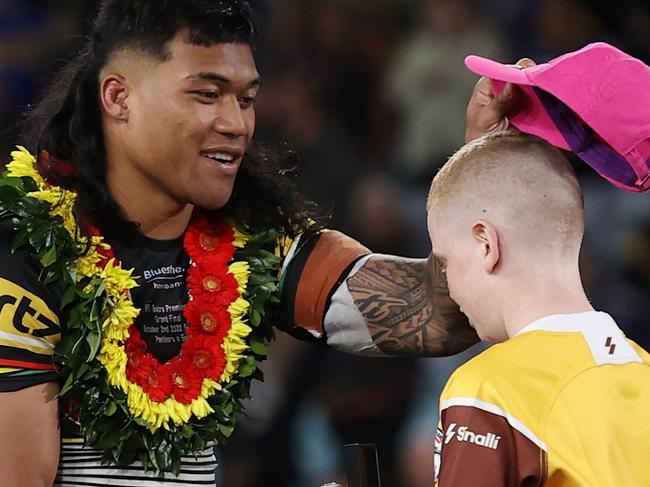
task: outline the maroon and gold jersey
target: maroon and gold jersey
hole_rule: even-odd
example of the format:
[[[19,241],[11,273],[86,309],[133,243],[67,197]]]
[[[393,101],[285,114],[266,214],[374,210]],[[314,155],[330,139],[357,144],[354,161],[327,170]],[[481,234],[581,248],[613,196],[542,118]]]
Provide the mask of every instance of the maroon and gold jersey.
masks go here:
[[[627,338],[608,314],[596,312],[576,314],[548,316],[527,326],[511,339],[492,347],[458,369],[448,381],[440,400],[440,422],[435,441],[436,485],[440,487],[561,486],[565,487],[608,486],[650,487],[650,355]]]

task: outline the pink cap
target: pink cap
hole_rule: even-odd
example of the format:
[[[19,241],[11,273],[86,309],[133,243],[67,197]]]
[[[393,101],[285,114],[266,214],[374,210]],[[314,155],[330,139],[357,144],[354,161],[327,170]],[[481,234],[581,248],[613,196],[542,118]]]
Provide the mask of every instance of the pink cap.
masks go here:
[[[572,151],[604,177],[619,187],[634,191],[644,191],[650,188],[650,67],[609,44],[598,42],[534,67],[522,69],[472,55],[465,59],[466,66],[474,72],[491,79],[495,94],[502,90],[506,81],[517,85],[525,94],[509,116],[511,123],[521,131],[539,136],[555,146]]]

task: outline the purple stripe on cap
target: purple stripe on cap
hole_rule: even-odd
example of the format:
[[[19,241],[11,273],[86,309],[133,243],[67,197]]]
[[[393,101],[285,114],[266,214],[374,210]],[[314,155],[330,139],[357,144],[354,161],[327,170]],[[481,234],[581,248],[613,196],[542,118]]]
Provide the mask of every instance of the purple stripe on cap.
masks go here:
[[[551,94],[537,87],[533,87],[534,91],[558,130],[563,136],[573,152],[600,174],[609,179],[620,182],[630,187],[636,187],[638,177],[627,160],[605,143],[598,139],[593,129],[581,122],[571,109]]]

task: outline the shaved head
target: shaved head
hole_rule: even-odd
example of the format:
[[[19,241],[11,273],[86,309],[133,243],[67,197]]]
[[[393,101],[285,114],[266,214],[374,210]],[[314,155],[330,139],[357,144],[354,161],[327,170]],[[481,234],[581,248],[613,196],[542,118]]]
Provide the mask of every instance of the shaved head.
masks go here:
[[[502,132],[482,137],[466,145],[453,155],[434,178],[428,197],[427,208],[429,214],[437,223],[463,227],[479,220],[486,220],[501,228],[506,228],[516,241],[524,241],[527,247],[537,252],[541,249],[554,252],[579,251],[584,229],[583,202],[581,190],[574,171],[560,151],[536,137],[515,132]]]

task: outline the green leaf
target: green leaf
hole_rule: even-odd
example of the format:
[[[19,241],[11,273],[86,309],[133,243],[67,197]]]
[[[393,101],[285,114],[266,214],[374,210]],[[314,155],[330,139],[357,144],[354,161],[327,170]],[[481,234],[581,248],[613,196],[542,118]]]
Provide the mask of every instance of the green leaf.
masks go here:
[[[72,286],[69,286],[64,292],[61,299],[61,306],[60,304],[61,309],[65,308],[68,305],[74,301],[77,296],[76,287]]]
[[[147,428],[149,427],[149,423],[145,420],[140,418],[136,418],[135,417],[134,422],[140,426],[146,427]]]
[[[218,429],[221,432],[225,438],[229,438],[232,434],[234,430],[234,425],[229,425],[219,424]]]
[[[94,331],[90,331],[86,336],[86,341],[90,348],[90,352],[86,362],[92,361],[95,357],[99,348],[101,340],[101,337],[99,333]]]
[[[74,371],[75,380],[79,379],[89,370],[89,366],[87,364],[83,363]]]
[[[73,376],[71,372],[67,377],[64,383],[61,387],[60,389],[59,396],[60,397],[64,396],[72,387],[73,381]]]
[[[180,433],[183,438],[190,439],[194,434],[194,432],[191,426],[184,424],[180,429]]]
[[[29,240],[30,244],[40,251],[40,247],[43,245],[46,235],[48,231],[48,226],[44,226],[40,225],[33,229],[29,236]]]
[[[0,187],[8,187],[18,191],[15,192],[18,194],[24,192],[23,187],[23,182],[21,178],[10,177],[8,176],[3,176],[0,180]]]
[[[171,473],[176,476],[178,476],[180,472],[181,468],[181,460],[180,455],[174,455],[172,459],[171,469]]]
[[[251,324],[256,327],[260,325],[261,321],[261,314],[256,309],[252,308],[251,307],[249,315],[250,321]]]
[[[240,366],[237,374],[241,377],[249,377],[256,371],[257,365],[255,358],[251,356],[246,356],[245,360]]]
[[[117,411],[117,407],[115,403],[113,402],[109,402],[104,412],[104,415],[109,416],[109,417],[113,415]]]
[[[234,407],[232,402],[230,402],[225,405],[223,409],[224,413],[229,416],[232,414],[233,410]]]
[[[98,298],[104,293],[106,289],[106,285],[104,281],[101,281],[94,293],[94,297],[97,298]]]
[[[98,322],[103,306],[97,299],[92,302],[89,319],[87,323],[91,329],[97,329],[98,325],[97,321]]]
[[[268,345],[258,341],[251,341],[250,345],[253,352],[258,355],[267,355],[268,353]]]
[[[156,471],[160,470],[158,462],[156,456],[156,450],[151,448],[148,452],[148,458],[150,462]]]
[[[112,428],[102,433],[99,439],[96,443],[95,447],[102,450],[108,450],[116,446],[116,445],[123,433],[119,428]]]
[[[57,251],[56,244],[53,244],[40,258],[40,263],[45,267],[52,265],[57,259]]]
[[[163,440],[158,446],[156,450],[156,462],[160,470],[166,471],[171,468],[171,449],[167,442]]]
[[[27,244],[29,239],[29,235],[25,230],[21,230],[19,231],[18,231],[13,240],[12,245],[12,253],[16,251],[18,248],[22,247],[26,244]]]

